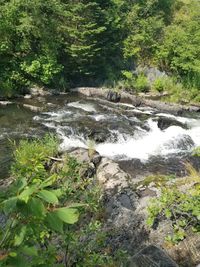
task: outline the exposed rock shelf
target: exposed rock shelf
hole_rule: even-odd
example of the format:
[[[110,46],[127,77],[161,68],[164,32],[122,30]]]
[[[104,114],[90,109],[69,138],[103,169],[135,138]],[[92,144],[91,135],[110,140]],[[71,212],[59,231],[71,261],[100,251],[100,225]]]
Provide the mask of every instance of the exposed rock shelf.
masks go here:
[[[125,102],[130,103],[136,107],[141,106],[147,106],[158,109],[163,111],[170,112],[181,115],[184,112],[200,112],[200,107],[198,106],[189,106],[171,103],[168,103],[156,100],[151,100],[151,99],[135,95],[130,94],[126,92],[124,92],[116,93],[109,89],[100,88],[84,87],[77,87],[79,88],[75,88],[71,89],[71,92],[74,92],[79,93],[88,97],[101,97],[110,101],[115,102]]]
[[[192,267],[200,261],[200,258],[192,257],[190,263],[188,263],[187,255],[191,254],[190,248],[183,247],[183,241],[177,246],[169,248],[165,245],[165,237],[170,229],[171,225],[168,221],[163,221],[157,229],[150,229],[146,226],[147,212],[147,207],[151,198],[160,194],[160,190],[158,190],[153,183],[147,186],[138,186],[130,177],[127,173],[122,170],[116,162],[106,158],[102,158],[95,152],[92,156],[88,156],[88,151],[85,149],[76,149],[69,154],[75,157],[81,163],[87,163],[89,170],[92,166],[97,179],[103,190],[102,200],[105,211],[104,231],[107,233],[107,242],[114,252],[118,249],[122,249],[127,251],[131,257],[129,261],[131,267],[178,267],[175,261],[181,262],[185,267],[188,266]]]

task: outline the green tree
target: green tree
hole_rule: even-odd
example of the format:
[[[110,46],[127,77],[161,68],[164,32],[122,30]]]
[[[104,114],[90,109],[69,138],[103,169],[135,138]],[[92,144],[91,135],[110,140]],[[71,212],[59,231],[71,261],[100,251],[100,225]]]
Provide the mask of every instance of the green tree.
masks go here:
[[[60,47],[60,40],[59,25],[61,25],[61,17],[62,6],[58,4],[60,1],[44,1],[36,0],[32,1],[20,0],[15,1],[11,0],[1,3],[0,16],[0,51],[1,63],[0,61],[1,70],[0,81],[2,90],[9,88],[17,90],[29,85],[30,82],[35,82],[49,85],[53,82],[53,78],[62,70],[62,66],[58,62],[58,51]]]
[[[147,64],[152,62],[154,58],[159,43],[161,42],[163,30],[165,26],[170,20],[173,7],[173,1],[153,0],[146,1],[136,1],[132,4],[127,16],[127,25],[129,32],[127,37],[124,42],[124,54],[125,58],[131,58],[136,61],[143,64]]]
[[[174,18],[172,24],[165,28],[164,35],[164,39],[158,50],[157,55],[159,63],[162,68],[191,82],[198,86],[200,89],[200,46],[199,48],[200,40],[200,17],[199,13],[200,5],[199,1],[193,0],[188,1],[181,1],[183,2],[181,6],[177,11]]]

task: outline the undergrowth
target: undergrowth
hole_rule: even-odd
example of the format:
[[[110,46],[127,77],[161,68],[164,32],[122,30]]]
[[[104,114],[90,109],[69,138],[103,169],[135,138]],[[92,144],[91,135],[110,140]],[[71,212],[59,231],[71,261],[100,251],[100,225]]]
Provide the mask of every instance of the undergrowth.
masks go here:
[[[178,243],[179,241],[184,240],[188,233],[191,231],[198,233],[200,232],[200,174],[192,167],[188,163],[187,168],[190,174],[188,176],[188,177],[177,179],[167,184],[162,188],[160,197],[154,198],[148,208],[148,218],[147,223],[150,227],[154,227],[160,220],[167,219],[171,221],[173,228],[173,234],[166,236],[166,240],[174,244]]]
[[[47,136],[43,139],[30,141],[21,141],[14,153],[15,160],[12,166],[11,175],[14,181],[12,184],[1,197],[0,202],[0,218],[5,222],[0,225],[0,266],[3,267],[44,267],[75,266],[79,267],[106,266],[121,266],[124,254],[111,255],[110,250],[105,244],[106,234],[102,231],[101,206],[99,199],[101,194],[100,188],[94,183],[94,179],[90,179],[81,175],[81,171],[82,165],[72,158],[67,155],[59,159],[58,150],[58,142],[54,136]]]

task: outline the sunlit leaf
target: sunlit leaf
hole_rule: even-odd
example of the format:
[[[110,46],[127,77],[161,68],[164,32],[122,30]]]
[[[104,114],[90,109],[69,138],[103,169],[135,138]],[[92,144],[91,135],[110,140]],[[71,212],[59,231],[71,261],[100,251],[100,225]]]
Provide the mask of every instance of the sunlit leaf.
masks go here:
[[[31,186],[27,188],[23,191],[22,192],[18,197],[19,199],[24,201],[27,202],[28,202],[30,196],[36,191],[37,187],[34,185],[32,186]]]
[[[14,242],[14,246],[18,246],[21,245],[22,241],[23,242],[26,232],[27,228],[26,226],[23,226],[20,231],[19,234],[15,235]]]
[[[64,222],[69,224],[73,224],[77,222],[79,217],[79,214],[77,209],[69,208],[63,207],[65,208],[60,208],[55,211],[54,213]]]
[[[56,195],[57,194],[52,193],[51,191],[43,190],[38,193],[38,197],[39,197],[47,202],[52,204],[56,204],[58,203],[58,199]]]

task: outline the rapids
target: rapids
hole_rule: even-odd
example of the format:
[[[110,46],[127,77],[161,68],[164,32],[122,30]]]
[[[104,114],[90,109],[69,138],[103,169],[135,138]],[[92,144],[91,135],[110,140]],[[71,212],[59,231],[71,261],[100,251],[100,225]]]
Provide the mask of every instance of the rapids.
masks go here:
[[[133,105],[124,103],[112,103],[105,100],[85,98],[70,94],[72,95],[53,96],[49,96],[43,99],[34,100],[21,100],[14,104],[0,108],[0,163],[4,172],[9,164],[11,148],[9,148],[9,139],[16,140],[41,136],[47,132],[52,132],[57,134],[60,140],[60,150],[70,150],[77,147],[93,149],[97,150],[102,156],[108,157],[116,161],[120,161],[122,165],[127,166],[127,162],[136,169],[139,168],[150,170],[159,161],[160,167],[157,171],[161,170],[164,173],[176,173],[176,169],[178,165],[182,164],[183,160],[190,160],[192,151],[195,147],[200,146],[200,115],[188,113],[181,116],[176,116],[173,114],[164,113],[159,110],[153,109],[149,107],[134,107]],[[43,112],[34,112],[23,107],[22,103],[26,103],[42,107],[46,107]],[[166,120],[170,121],[169,125],[166,125],[164,129],[159,128],[159,120]],[[174,168],[166,163],[169,161],[174,163]],[[46,104],[51,102],[51,106]]]

